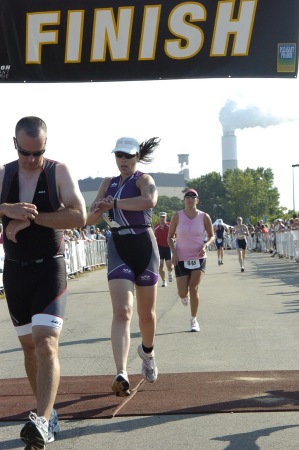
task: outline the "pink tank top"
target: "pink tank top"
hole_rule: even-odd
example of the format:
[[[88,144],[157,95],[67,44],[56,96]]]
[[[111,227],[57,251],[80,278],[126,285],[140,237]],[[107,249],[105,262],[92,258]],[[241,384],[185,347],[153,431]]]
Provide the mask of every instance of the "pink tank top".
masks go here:
[[[182,211],[178,211],[178,224],[176,230],[176,247],[178,255],[179,261],[186,261],[192,259],[199,259],[199,250],[202,246],[206,237],[204,222],[204,212],[198,211],[196,216],[192,219],[188,218],[184,210],[180,210]]]

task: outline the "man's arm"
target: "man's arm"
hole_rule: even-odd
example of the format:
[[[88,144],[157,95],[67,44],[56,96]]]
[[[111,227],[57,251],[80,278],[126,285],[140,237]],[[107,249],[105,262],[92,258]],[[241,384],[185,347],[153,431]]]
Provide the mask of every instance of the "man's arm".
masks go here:
[[[56,186],[59,199],[63,207],[57,211],[51,212],[40,212],[34,220],[36,224],[47,227],[57,229],[80,227],[84,226],[86,222],[86,208],[84,199],[80,191],[78,183],[72,176],[67,166],[63,164],[59,163],[56,168]]]

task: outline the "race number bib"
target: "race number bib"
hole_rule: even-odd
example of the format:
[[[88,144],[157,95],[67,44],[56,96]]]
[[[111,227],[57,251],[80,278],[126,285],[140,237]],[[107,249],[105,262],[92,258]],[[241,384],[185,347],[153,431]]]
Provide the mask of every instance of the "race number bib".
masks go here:
[[[222,239],[217,239],[217,243],[221,243],[222,241]]]
[[[201,267],[201,261],[198,259],[194,260],[190,260],[184,261],[184,267],[188,269],[196,269]]]

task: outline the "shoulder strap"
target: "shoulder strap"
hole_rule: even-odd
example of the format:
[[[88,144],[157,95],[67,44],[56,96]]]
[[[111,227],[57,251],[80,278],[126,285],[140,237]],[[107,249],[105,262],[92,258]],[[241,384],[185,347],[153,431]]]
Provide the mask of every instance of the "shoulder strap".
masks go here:
[[[9,163],[4,166],[5,167],[4,180],[3,178],[1,197],[1,203],[5,203],[11,186],[12,181],[15,175],[18,171],[19,166],[18,165],[18,160]]]
[[[55,211],[61,207],[61,204],[58,198],[56,183],[56,170],[57,162],[45,158],[44,161],[44,168],[43,168],[47,181],[47,182],[49,189],[49,194],[51,203],[54,211]]]

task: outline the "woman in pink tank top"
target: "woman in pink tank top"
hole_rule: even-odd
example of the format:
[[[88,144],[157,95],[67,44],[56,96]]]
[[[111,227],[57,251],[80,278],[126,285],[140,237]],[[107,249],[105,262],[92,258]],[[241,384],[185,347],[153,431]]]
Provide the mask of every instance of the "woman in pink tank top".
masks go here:
[[[168,243],[172,253],[172,258],[175,270],[178,294],[184,306],[188,306],[190,298],[191,320],[190,331],[195,332],[200,330],[197,319],[197,315],[199,306],[199,284],[205,272],[206,260],[206,252],[208,247],[214,240],[214,235],[212,223],[210,216],[206,213],[197,209],[197,205],[199,201],[197,192],[193,189],[188,189],[184,195],[185,208],[175,213],[171,219],[168,237]]]

